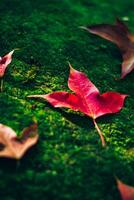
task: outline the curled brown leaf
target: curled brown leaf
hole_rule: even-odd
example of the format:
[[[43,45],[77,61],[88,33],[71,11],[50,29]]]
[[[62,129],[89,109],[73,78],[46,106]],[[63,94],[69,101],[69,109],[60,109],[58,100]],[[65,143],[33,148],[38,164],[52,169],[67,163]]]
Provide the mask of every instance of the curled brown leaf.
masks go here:
[[[11,128],[2,124],[0,124],[0,157],[5,157],[9,158],[20,159],[30,147],[37,143],[39,135],[38,137],[37,123],[30,126],[29,127],[24,129],[21,134],[20,137],[16,135],[15,131]]]
[[[134,69],[134,35],[129,32],[128,28],[124,23],[124,22],[119,19],[117,19],[115,25],[105,24],[101,24],[84,27],[85,26],[80,27],[90,32],[91,33],[98,35],[103,38],[108,40],[114,43],[119,47],[122,54],[123,59],[122,66],[122,71],[121,78],[123,78]]]

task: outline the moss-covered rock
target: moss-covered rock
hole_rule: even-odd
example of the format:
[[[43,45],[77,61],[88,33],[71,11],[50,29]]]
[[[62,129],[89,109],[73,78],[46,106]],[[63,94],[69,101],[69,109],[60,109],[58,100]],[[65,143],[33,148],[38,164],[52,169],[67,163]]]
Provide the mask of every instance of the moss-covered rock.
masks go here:
[[[76,200],[80,199],[87,200],[116,200],[120,199],[114,176],[117,176],[129,185],[134,185],[134,123],[134,119],[133,112],[134,108],[133,93],[134,89],[133,78],[133,73],[129,74],[124,80],[116,81],[114,80],[120,76],[121,58],[120,52],[115,45],[96,36],[90,34],[80,29],[79,26],[83,25],[99,23],[113,23],[116,17],[127,20],[127,23],[134,33],[134,19],[133,15],[134,5],[133,1],[111,0],[107,1],[91,0],[54,0],[11,0],[2,0],[0,4],[0,21],[1,25],[0,34],[1,43],[0,48],[1,56],[15,48],[20,48],[20,51],[15,51],[13,60],[8,68],[4,77],[4,89],[0,96],[0,123],[10,126],[19,134],[22,129],[30,124],[35,120],[39,123],[40,142],[26,154],[20,162],[16,161],[4,159],[0,159],[0,200],[35,200],[39,199],[48,200]],[[54,109],[48,103],[41,101],[29,100],[27,96],[33,94],[43,94],[59,90],[64,90],[68,91],[67,83],[69,71],[68,64],[68,60],[73,66],[73,67],[86,73],[90,79],[98,87],[101,92],[110,91],[115,91],[129,94],[124,107],[118,114],[103,117],[97,120],[98,123],[105,136],[107,144],[106,148],[102,149],[100,140],[94,127],[91,120],[80,113],[76,113],[67,109]]]

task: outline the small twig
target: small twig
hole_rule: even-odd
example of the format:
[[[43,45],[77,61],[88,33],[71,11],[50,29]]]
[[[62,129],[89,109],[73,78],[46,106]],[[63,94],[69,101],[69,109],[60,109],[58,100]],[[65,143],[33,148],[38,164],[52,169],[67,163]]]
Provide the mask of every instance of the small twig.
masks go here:
[[[88,31],[88,28],[85,26],[80,26],[77,28],[83,29]]]
[[[3,78],[1,78],[1,82],[0,89],[1,93],[3,90]]]
[[[94,118],[93,120],[94,124],[97,131],[100,137],[102,144],[103,147],[107,146],[106,145],[104,137],[100,129],[95,120]]]
[[[16,167],[17,171],[20,166],[20,160],[16,160]]]

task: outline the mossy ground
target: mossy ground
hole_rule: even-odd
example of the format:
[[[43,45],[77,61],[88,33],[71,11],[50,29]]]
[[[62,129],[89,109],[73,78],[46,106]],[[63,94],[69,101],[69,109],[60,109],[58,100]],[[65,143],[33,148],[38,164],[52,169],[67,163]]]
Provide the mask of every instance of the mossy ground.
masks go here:
[[[133,114],[134,108],[133,93],[134,89],[133,78],[133,73],[129,74],[124,80],[118,81],[114,79],[120,76],[121,56],[119,51],[115,45],[96,36],[90,34],[77,27],[82,25],[102,23],[113,23],[116,17],[123,19],[128,19],[127,24],[134,33],[134,19],[133,14],[134,6],[134,2],[130,0],[108,0],[43,0],[2,0],[0,4],[0,35],[1,43],[0,48],[1,56],[15,48],[20,48],[20,51],[15,51],[13,61],[6,72],[4,79],[4,90],[0,95],[0,122],[11,127],[19,134],[23,128],[31,124],[34,120],[38,120],[40,138],[38,144],[34,147],[19,161],[4,159],[0,159],[0,199],[3,200],[70,200],[119,200],[120,196],[116,186],[115,176],[119,177],[121,180],[130,185],[134,185],[134,119]],[[67,85],[69,70],[67,62],[69,61],[74,68],[85,72],[93,83],[98,87],[101,92],[110,91],[116,91],[131,95],[126,99],[124,108],[118,114],[101,117],[97,121],[106,138],[107,146],[105,149],[101,147],[101,143],[98,135],[93,125],[92,120],[80,114],[67,109],[54,109],[46,102],[31,100],[27,99],[27,95],[36,94],[43,94],[54,91],[61,90],[68,90]]]

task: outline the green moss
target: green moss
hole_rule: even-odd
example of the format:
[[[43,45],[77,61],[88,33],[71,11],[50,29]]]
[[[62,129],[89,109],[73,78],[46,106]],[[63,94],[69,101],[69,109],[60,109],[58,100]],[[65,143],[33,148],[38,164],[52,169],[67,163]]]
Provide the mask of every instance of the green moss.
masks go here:
[[[8,68],[4,77],[4,90],[0,95],[0,122],[13,128],[19,134],[23,129],[37,119],[39,127],[40,140],[19,162],[6,159],[0,159],[0,198],[3,200],[16,200],[20,199],[25,200],[49,199],[60,200],[76,200],[80,199],[87,200],[116,200],[120,199],[115,182],[115,175],[130,185],[134,185],[134,158],[133,154],[134,150],[134,144],[133,140],[134,134],[134,122],[133,112],[134,108],[133,95],[134,87],[133,80],[133,73],[129,74],[124,80],[116,81],[114,80],[120,76],[121,56],[119,51],[115,45],[96,36],[90,34],[80,29],[79,26],[83,25],[99,23],[113,23],[116,17],[124,19],[128,19],[127,23],[133,32],[134,19],[133,17],[134,3],[131,1],[111,0],[107,1],[89,0],[54,0],[25,0],[21,1],[17,0],[2,0],[0,8],[0,15],[1,27],[0,32],[1,44],[0,48],[1,56],[15,48],[20,48],[20,51],[15,51],[13,61]],[[97,120],[98,124],[103,132],[108,146],[102,150],[100,139],[91,120],[80,113],[76,113],[68,109],[54,109],[47,102],[27,99],[27,96],[33,94],[43,94],[59,90],[64,90],[69,91],[67,84],[69,70],[67,62],[69,61],[76,69],[85,72],[98,88],[102,92],[109,91],[116,91],[130,95],[126,100],[125,105],[121,112],[115,115],[105,116]]]

